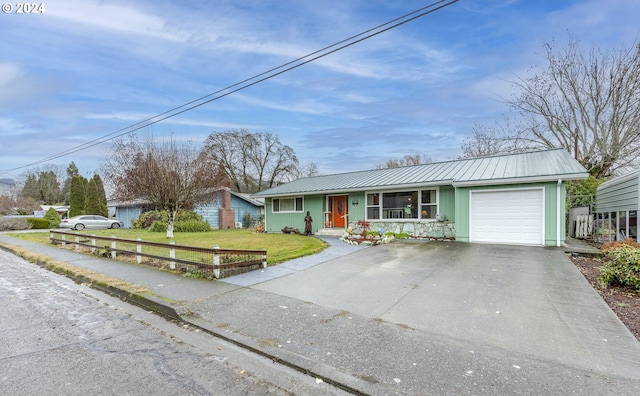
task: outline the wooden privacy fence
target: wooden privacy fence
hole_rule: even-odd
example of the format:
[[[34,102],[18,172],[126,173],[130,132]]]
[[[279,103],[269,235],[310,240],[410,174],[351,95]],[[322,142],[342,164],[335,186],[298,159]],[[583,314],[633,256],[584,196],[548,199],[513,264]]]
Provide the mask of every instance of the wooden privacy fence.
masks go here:
[[[262,268],[267,268],[267,249],[256,250],[220,249],[217,245],[211,248],[177,245],[172,241],[170,244],[144,241],[140,239],[134,240],[111,237],[98,236],[80,233],[57,231],[50,231],[50,240],[52,244],[61,244],[64,248],[68,244],[77,250],[89,251],[94,254],[101,254],[120,261],[131,262],[148,265],[158,268],[163,268],[197,277],[218,279]]]

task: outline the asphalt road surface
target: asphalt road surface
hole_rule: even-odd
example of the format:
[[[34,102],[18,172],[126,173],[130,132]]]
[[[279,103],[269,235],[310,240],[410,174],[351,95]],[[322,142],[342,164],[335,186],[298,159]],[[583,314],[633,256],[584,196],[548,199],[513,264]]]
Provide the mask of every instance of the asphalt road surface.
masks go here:
[[[160,317],[29,263],[8,252],[0,250],[0,395],[239,395],[301,395],[344,394],[331,386],[182,324],[168,321]]]

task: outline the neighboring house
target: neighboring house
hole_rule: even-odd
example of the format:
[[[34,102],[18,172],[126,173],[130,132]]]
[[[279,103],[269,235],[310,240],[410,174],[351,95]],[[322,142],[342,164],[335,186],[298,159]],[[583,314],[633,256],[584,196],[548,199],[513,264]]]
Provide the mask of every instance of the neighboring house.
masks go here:
[[[440,162],[421,165],[363,171],[304,178],[257,193],[252,196],[265,198],[265,228],[267,232],[278,232],[286,226],[303,229],[305,213],[309,211],[313,219],[313,232],[354,227],[358,220],[369,222],[371,230],[408,234],[413,237],[442,238],[454,238],[458,241],[561,246],[565,239],[565,181],[588,178],[588,172],[564,149],[544,151]]]
[[[264,214],[264,203],[261,199],[252,198],[251,195],[234,192],[227,188],[223,188],[215,191],[212,195],[212,200],[207,204],[197,206],[194,210],[199,214],[214,228],[219,228],[220,221],[219,216],[219,210],[223,205],[223,197],[224,191],[230,192],[230,206],[232,210],[233,208],[235,228],[249,227],[260,219]],[[250,219],[251,224],[247,224],[247,219]]]
[[[247,194],[238,193],[222,188],[214,191],[211,195],[211,199],[209,203],[197,206],[194,211],[199,214],[214,228],[219,228],[219,209],[222,208],[223,198],[223,193],[225,190],[230,193],[230,208],[233,209],[233,225],[236,228],[248,227],[252,224],[244,224],[246,219],[250,217],[253,222],[258,221],[264,213],[264,203],[257,199],[251,197]],[[139,218],[140,214],[147,210],[151,209],[146,201],[137,200],[126,202],[120,202],[113,200],[109,200],[108,204],[110,216],[114,216],[125,223],[125,227],[132,227],[132,221]]]
[[[637,224],[638,212],[640,209],[640,170],[624,176],[618,177],[607,181],[598,186],[596,193],[596,207],[595,211],[598,236],[603,236],[605,240],[612,241],[619,241],[631,238],[637,241]],[[604,231],[609,229],[609,233]]]
[[[123,222],[125,228],[131,228],[133,225],[133,221],[139,218],[140,214],[147,210],[149,206],[147,202],[143,200],[119,201],[111,199],[107,201],[108,213],[110,218],[115,218]]]
[[[40,205],[40,210],[38,211],[34,211],[34,217],[40,217],[40,218],[44,217],[46,213],[50,208],[54,208],[58,214],[61,218],[67,218],[68,214],[69,206],[53,205]]]

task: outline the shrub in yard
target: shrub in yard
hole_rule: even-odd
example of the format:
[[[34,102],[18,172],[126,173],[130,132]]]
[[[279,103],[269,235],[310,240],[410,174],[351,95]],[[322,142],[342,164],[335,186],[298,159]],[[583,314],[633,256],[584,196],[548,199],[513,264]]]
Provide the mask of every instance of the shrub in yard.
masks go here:
[[[46,213],[44,217],[44,219],[45,219],[49,221],[49,228],[58,228],[60,224],[61,220],[60,216],[54,208],[49,208]]]
[[[26,218],[26,221],[30,223],[32,229],[48,229],[49,227],[49,220],[42,218]]]
[[[255,224],[261,220],[259,217],[251,215],[250,213],[245,213],[243,217],[243,227],[250,228],[254,226]]]
[[[26,219],[22,218],[0,218],[0,231],[7,231],[24,230],[31,229],[32,225]]]
[[[142,229],[149,229],[155,221],[167,221],[167,216],[166,212],[162,211],[153,211],[148,211],[141,214],[138,219],[132,221],[133,228]]]
[[[604,263],[600,268],[601,274],[598,280],[603,287],[606,287],[613,284],[632,287],[640,291],[640,243],[630,240],[622,242],[617,242],[603,245]]]
[[[176,215],[176,222],[191,221],[198,221],[202,222],[203,220],[202,216],[197,213],[193,211],[178,211]]]
[[[211,231],[211,226],[207,222],[200,220],[190,220],[186,221],[177,221],[174,226],[174,231],[179,232],[206,232]]]
[[[166,211],[148,211],[141,214],[138,219],[133,221],[133,228],[148,229],[153,232],[161,232],[166,231],[166,227],[168,216]],[[185,228],[194,227],[200,229],[206,228],[204,224],[208,227],[207,231],[210,230],[209,224],[203,221],[202,216],[192,211],[177,211],[174,227],[174,231],[179,232],[177,224],[185,222],[185,223],[196,222],[205,223],[199,225],[190,225],[186,224],[181,227]]]

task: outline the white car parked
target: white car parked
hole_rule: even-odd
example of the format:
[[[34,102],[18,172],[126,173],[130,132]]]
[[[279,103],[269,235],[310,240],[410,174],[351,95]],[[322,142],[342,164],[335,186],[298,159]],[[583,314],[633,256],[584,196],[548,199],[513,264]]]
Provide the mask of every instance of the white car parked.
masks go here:
[[[98,229],[119,228],[124,226],[123,222],[115,219],[109,219],[103,216],[97,215],[79,215],[81,216],[76,216],[66,219],[62,219],[60,225],[61,228],[68,228],[76,230],[91,229]]]

